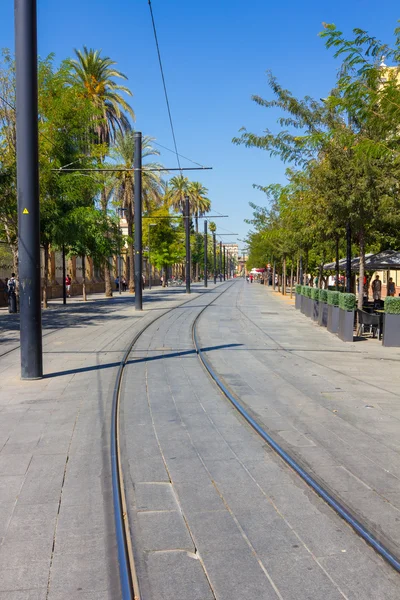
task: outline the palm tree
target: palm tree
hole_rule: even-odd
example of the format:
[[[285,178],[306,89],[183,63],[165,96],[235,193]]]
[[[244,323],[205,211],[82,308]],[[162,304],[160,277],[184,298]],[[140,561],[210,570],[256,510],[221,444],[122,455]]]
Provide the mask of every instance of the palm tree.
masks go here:
[[[188,194],[188,191],[190,183],[187,177],[184,177],[181,173],[181,175],[172,177],[168,183],[165,197],[167,204],[175,210],[182,212],[183,215],[185,211],[185,198]]]
[[[88,49],[85,45],[82,51],[74,49],[77,59],[71,59],[66,62],[71,69],[70,83],[81,85],[84,89],[84,96],[90,100],[93,106],[97,109],[99,114],[95,118],[95,130],[100,144],[110,145],[115,138],[116,132],[130,130],[130,124],[126,113],[134,120],[135,116],[133,110],[119,92],[123,92],[132,97],[132,92],[126,87],[116,83],[113,78],[127,79],[126,75],[115,69],[116,62],[107,57],[102,57],[100,50]]]
[[[196,245],[199,245],[198,230],[199,232],[198,225],[199,217],[203,216],[205,213],[210,211],[211,206],[211,202],[206,196],[208,190],[199,182],[191,182],[188,188],[188,192],[191,208],[191,212],[195,217]],[[197,282],[199,280],[199,263],[196,259],[195,277]],[[199,250],[197,247],[197,255]]]
[[[69,59],[66,64],[71,68],[70,84],[81,86],[85,97],[89,99],[98,113],[93,120],[93,128],[99,144],[104,144],[108,147],[115,138],[116,133],[130,130],[130,124],[127,114],[134,120],[134,111],[119,92],[123,92],[132,97],[132,92],[126,87],[116,83],[113,78],[128,79],[123,73],[115,69],[116,62],[107,57],[101,57],[101,51],[89,49],[85,45],[82,51],[75,49],[76,59]],[[112,297],[111,272],[109,263],[106,259],[104,265],[105,287],[106,297]],[[103,212],[107,214],[108,202],[108,194],[105,184],[101,192],[101,205]],[[104,161],[105,156],[100,160]]]
[[[188,194],[190,200],[191,210],[195,217],[195,229],[198,234],[198,219],[206,213],[210,211],[211,207],[211,202],[206,196],[208,189],[203,186],[200,182],[191,182],[188,187]]]
[[[119,164],[117,168],[131,170],[115,172],[114,192],[115,198],[120,206],[124,208],[128,226],[129,248],[129,291],[134,293],[134,257],[133,234],[134,212],[134,175],[133,171],[135,148],[134,131],[116,132],[112,154]],[[145,170],[163,168],[159,163],[146,163],[142,171],[142,197],[144,209],[148,212],[160,206],[163,197],[165,186],[159,171]],[[151,143],[155,139],[145,135],[142,140],[142,160],[152,156],[159,156],[159,151],[153,148]]]

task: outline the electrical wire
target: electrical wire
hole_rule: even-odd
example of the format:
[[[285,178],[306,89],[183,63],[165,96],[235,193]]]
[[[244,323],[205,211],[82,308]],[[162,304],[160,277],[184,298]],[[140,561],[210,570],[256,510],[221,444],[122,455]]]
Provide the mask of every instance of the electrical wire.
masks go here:
[[[177,161],[180,170],[181,167],[177,145],[175,133],[169,101],[166,84],[162,62],[157,33],[154,16],[152,8],[151,0],[148,0],[154,35],[158,57],[160,69],[163,85],[165,97],[169,118],[171,129]]]
[[[169,148],[153,140],[152,139],[152,144],[154,144],[172,153],[176,154],[176,151]],[[180,157],[192,163],[201,167],[203,167],[205,166],[183,155],[179,154]]]

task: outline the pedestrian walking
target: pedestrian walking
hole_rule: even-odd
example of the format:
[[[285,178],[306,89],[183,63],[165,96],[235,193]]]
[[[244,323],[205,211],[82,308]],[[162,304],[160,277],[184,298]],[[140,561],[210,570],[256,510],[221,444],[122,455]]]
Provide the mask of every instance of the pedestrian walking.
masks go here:
[[[16,291],[17,283],[15,275],[15,273],[12,273],[11,277],[7,282],[8,301],[8,305],[9,313],[17,313],[17,304]]]
[[[145,288],[145,276],[146,275],[142,274],[142,290],[146,289]]]
[[[127,288],[127,282],[125,277],[122,277],[121,281],[122,291],[125,292],[126,292]]]
[[[65,278],[66,292],[68,297],[71,297],[71,292],[70,294],[71,288],[71,278],[68,273]]]
[[[116,290],[119,291],[119,278],[118,275],[115,279]]]

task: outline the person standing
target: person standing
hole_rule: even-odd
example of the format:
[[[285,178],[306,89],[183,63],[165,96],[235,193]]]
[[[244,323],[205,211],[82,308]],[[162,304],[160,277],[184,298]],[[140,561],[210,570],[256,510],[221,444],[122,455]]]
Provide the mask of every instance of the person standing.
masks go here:
[[[66,292],[68,297],[71,297],[71,292],[70,294],[71,288],[71,278],[68,273],[65,278]]]
[[[142,290],[146,289],[145,288],[145,276],[146,275],[142,274]]]
[[[17,313],[17,304],[16,291],[17,283],[15,275],[15,273],[12,273],[11,277],[7,282],[8,301],[8,305],[9,313]]]
[[[372,283],[371,286],[373,297],[374,302],[379,302],[381,299],[382,282],[380,281],[379,276],[380,275],[376,275],[375,279]]]

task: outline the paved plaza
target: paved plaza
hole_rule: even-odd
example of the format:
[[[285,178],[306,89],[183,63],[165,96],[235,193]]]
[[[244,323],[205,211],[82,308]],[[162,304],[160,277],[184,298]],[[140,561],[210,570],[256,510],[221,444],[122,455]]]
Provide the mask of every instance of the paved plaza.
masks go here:
[[[369,341],[346,344],[311,322],[270,289],[240,280],[205,288],[196,285],[190,298],[180,289],[152,290],[141,313],[135,313],[131,296],[53,307],[45,314],[44,379],[36,382],[19,381],[19,351],[7,352],[17,343],[15,318],[7,335],[7,315],[0,316],[6,354],[0,357],[0,600],[119,600],[120,591],[111,489],[109,438],[112,394],[120,360],[134,334],[150,323],[129,356],[122,383],[121,421],[123,465],[133,546],[142,600],[398,600],[400,577],[285,465],[243,420],[205,372],[193,347],[192,324],[205,306],[196,326],[201,346],[213,368],[272,436],[399,555],[400,476],[398,386],[400,352]],[[152,323],[155,318],[172,307],[176,308]]]

